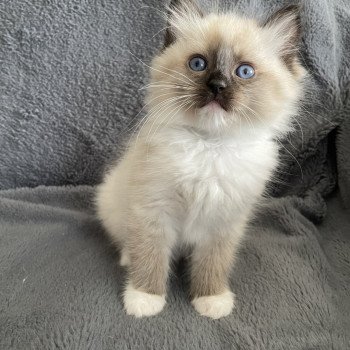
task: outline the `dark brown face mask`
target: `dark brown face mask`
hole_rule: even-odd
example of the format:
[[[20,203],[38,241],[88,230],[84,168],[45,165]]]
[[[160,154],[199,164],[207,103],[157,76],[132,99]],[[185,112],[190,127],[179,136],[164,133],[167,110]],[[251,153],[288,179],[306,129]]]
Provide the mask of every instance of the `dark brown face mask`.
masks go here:
[[[195,55],[189,60],[189,68],[191,75],[191,79],[195,82],[197,87],[196,96],[196,107],[200,108],[214,101],[222,107],[225,111],[229,111],[233,108],[235,90],[236,92],[239,88],[239,83],[237,83],[234,74],[235,59],[232,50],[219,47],[217,47],[210,50],[207,56]]]
[[[232,47],[222,46],[219,43],[215,43],[204,52],[194,53],[188,60],[188,74],[190,78],[194,83],[194,108],[201,108],[212,102],[214,102],[227,112],[231,112],[235,109],[235,104],[239,105],[239,99],[248,80],[250,84],[254,82],[255,71],[252,63],[243,63],[237,55]],[[296,60],[296,50],[290,48],[297,47],[300,37],[300,25],[299,8],[296,6],[288,6],[276,12],[260,25],[263,27],[271,27],[289,17],[291,25],[288,29],[288,35],[286,41],[286,50],[281,50],[281,58],[289,70],[293,71]],[[172,0],[169,7],[168,20],[168,25],[165,37],[164,49],[171,45],[177,40],[176,31],[172,26],[172,19],[174,15],[180,16],[186,13],[191,12],[195,17],[200,18],[205,16],[194,0]],[[195,63],[200,65],[197,67],[191,63],[194,58],[202,61]]]

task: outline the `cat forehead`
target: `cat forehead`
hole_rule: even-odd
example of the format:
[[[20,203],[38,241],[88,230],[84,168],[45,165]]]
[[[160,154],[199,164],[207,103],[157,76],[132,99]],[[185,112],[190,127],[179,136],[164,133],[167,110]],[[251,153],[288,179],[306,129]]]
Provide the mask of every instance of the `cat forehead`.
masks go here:
[[[200,52],[205,52],[211,55],[217,56],[219,60],[228,59],[232,59],[232,56],[244,56],[266,48],[261,45],[264,34],[263,29],[253,20],[240,17],[234,14],[217,15],[213,14],[193,21],[189,20],[178,24],[179,32],[179,37],[182,38],[184,45],[188,47],[192,51],[197,49]]]

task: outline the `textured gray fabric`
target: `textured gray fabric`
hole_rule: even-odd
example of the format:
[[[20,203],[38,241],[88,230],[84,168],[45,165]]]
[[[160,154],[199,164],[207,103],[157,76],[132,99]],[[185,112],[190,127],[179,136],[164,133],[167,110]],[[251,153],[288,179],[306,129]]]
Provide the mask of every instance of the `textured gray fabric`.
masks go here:
[[[147,80],[147,69],[130,52],[148,63],[161,44],[163,34],[158,32],[166,25],[160,12],[164,10],[164,1],[152,0],[134,0],[130,1],[100,0],[34,1],[13,0],[0,2],[0,146],[2,153],[0,160],[0,189],[24,186],[78,184],[96,184],[106,160],[110,158],[121,141],[121,133],[127,134],[127,126],[140,109],[142,102],[142,91],[138,90]],[[305,0],[303,13],[304,43],[303,55],[306,64],[314,73],[318,89],[312,89],[314,103],[310,103],[301,120],[304,131],[302,143],[301,133],[297,132],[292,138],[293,147],[287,142],[288,151],[302,163],[307,176],[301,181],[300,172],[289,152],[284,152],[293,177],[281,179],[289,183],[293,182],[293,192],[300,193],[319,183],[321,177],[330,176],[326,169],[320,173],[319,168],[325,161],[327,135],[343,118],[345,109],[349,109],[349,59],[350,55],[349,10],[348,0]],[[234,1],[227,0],[222,2],[236,5],[239,10],[249,15],[270,13],[274,8],[280,7],[289,1],[238,0]],[[290,193],[290,188],[279,188],[276,194]],[[328,183],[323,179],[322,186],[329,188],[334,184],[329,178]],[[217,0],[204,2],[217,4]]]
[[[337,156],[338,176],[338,180],[339,184],[340,192],[343,202],[347,209],[350,209],[350,113],[340,127],[338,133],[336,147],[337,145]]]
[[[225,349],[284,350],[308,349],[327,350],[350,350],[350,261],[350,219],[342,211],[336,197],[329,202],[329,214],[322,225],[317,227],[297,210],[297,200],[289,200],[278,220],[271,220],[284,204],[278,199],[272,200],[257,222],[253,224],[238,257],[238,263],[232,274],[231,284],[237,295],[237,307],[229,317],[216,321],[199,316],[193,309],[188,301],[186,285],[181,268],[172,276],[168,304],[161,314],[152,318],[138,319],[127,316],[122,309],[121,294],[124,278],[123,269],[117,265],[117,257],[94,220],[90,206],[93,188],[82,187],[40,187],[36,189],[20,189],[0,192],[1,233],[0,261],[0,348],[4,350],[51,349],[151,349],[185,349],[220,350]],[[314,211],[316,206],[309,202]],[[315,211],[323,211],[322,206]]]
[[[188,302],[182,265],[172,278],[168,306],[159,316],[140,320],[126,316],[122,308],[120,295],[125,275],[116,262],[116,254],[104,238],[100,227],[93,218],[91,204],[93,187],[46,187],[0,191],[0,349],[277,349],[349,350],[350,321],[350,221],[340,205],[339,196],[331,198],[327,205],[324,198],[334,190],[337,180],[335,157],[337,151],[340,193],[343,202],[349,202],[349,153],[350,79],[350,6],[347,0],[305,0],[303,14],[303,55],[306,65],[313,73],[313,84],[300,119],[303,133],[298,129],[284,144],[282,151],[284,171],[280,176],[281,183],[272,183],[270,189],[274,197],[268,201],[249,231],[231,279],[237,298],[237,308],[229,317],[216,321],[197,316]],[[157,9],[164,9],[164,3],[154,0],[119,1],[115,0],[19,1],[0,1],[0,149],[0,189],[23,186],[81,184],[95,184],[105,163],[120,145],[126,127],[141,107],[142,95],[138,89],[147,81],[147,70],[128,50],[147,62],[161,43],[161,34],[155,35],[165,25]],[[236,0],[237,8],[246,13],[267,12],[289,1]],[[336,136],[336,127],[342,123],[340,133]]]

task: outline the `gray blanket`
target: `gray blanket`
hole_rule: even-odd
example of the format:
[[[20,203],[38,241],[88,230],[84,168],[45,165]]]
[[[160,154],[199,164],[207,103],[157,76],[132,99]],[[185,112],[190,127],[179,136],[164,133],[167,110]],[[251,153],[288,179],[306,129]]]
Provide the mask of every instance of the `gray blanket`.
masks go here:
[[[154,0],[118,1],[114,0],[20,1],[0,1],[0,150],[0,340],[0,349],[287,349],[350,350],[350,220],[344,207],[350,207],[350,6],[347,0],[305,0],[302,17],[303,31],[302,53],[305,65],[312,73],[310,87],[295,132],[284,141],[281,154],[283,161],[280,178],[269,186],[271,198],[251,226],[230,281],[237,295],[237,307],[230,317],[215,321],[200,317],[193,311],[186,295],[185,266],[181,262],[172,278],[168,305],[163,313],[153,318],[137,320],[124,314],[120,300],[125,273],[116,263],[117,257],[94,218],[91,203],[93,187],[87,186],[96,184],[108,159],[115,157],[123,139],[143,114],[134,118],[140,108],[143,97],[139,89],[147,80],[147,69],[133,55],[147,62],[160,46],[164,21],[158,11],[164,11],[164,3]],[[267,13],[289,1],[232,1],[240,11],[249,15]]]
[[[40,187],[34,190],[26,189],[11,190],[0,193],[1,233],[0,268],[0,349],[107,349],[157,349],[220,350],[224,349],[285,350],[307,349],[328,350],[350,350],[350,261],[350,219],[342,210],[337,196],[329,201],[329,212],[322,225],[317,227],[305,216],[319,215],[324,208],[317,208],[310,200],[306,205],[296,198],[271,200],[267,208],[250,230],[239,255],[238,263],[232,274],[231,284],[237,295],[237,307],[230,316],[217,321],[199,316],[189,303],[183,265],[179,265],[171,280],[168,304],[161,314],[152,318],[136,319],[125,314],[121,300],[121,295],[125,274],[124,270],[118,266],[116,253],[108,243],[95,220],[90,206],[93,188],[85,186],[73,187]]]

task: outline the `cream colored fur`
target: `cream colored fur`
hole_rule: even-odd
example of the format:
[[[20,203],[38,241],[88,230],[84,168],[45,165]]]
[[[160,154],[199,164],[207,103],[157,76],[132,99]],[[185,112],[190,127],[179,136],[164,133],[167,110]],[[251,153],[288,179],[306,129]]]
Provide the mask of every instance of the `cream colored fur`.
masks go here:
[[[283,135],[291,129],[291,118],[296,112],[302,89],[303,70],[296,59],[293,69],[286,67],[279,54],[286,49],[289,35],[288,26],[292,26],[293,16],[288,16],[276,24],[263,27],[252,20],[239,17],[235,14],[213,14],[201,17],[193,11],[174,10],[169,20],[177,40],[154,59],[151,69],[152,77],[147,100],[148,113],[138,133],[133,137],[123,158],[106,175],[104,181],[98,188],[97,199],[98,215],[111,238],[122,250],[121,264],[127,265],[129,273],[129,283],[124,295],[124,302],[127,313],[137,316],[148,316],[160,312],[165,304],[166,284],[171,256],[175,248],[183,246],[193,246],[191,269],[192,282],[190,291],[195,309],[203,315],[216,318],[228,315],[234,306],[234,299],[227,281],[236,251],[252,212],[261,199],[266,183],[271,177],[278,162],[278,147],[274,139]],[[254,83],[244,82],[240,90],[237,105],[228,113],[216,106],[207,106],[200,109],[194,107],[193,100],[196,89],[193,72],[189,72],[187,62],[190,56],[197,53],[204,55],[217,43],[234,52],[237,62],[233,60],[232,75],[238,62],[251,62],[255,67],[256,75]]]

